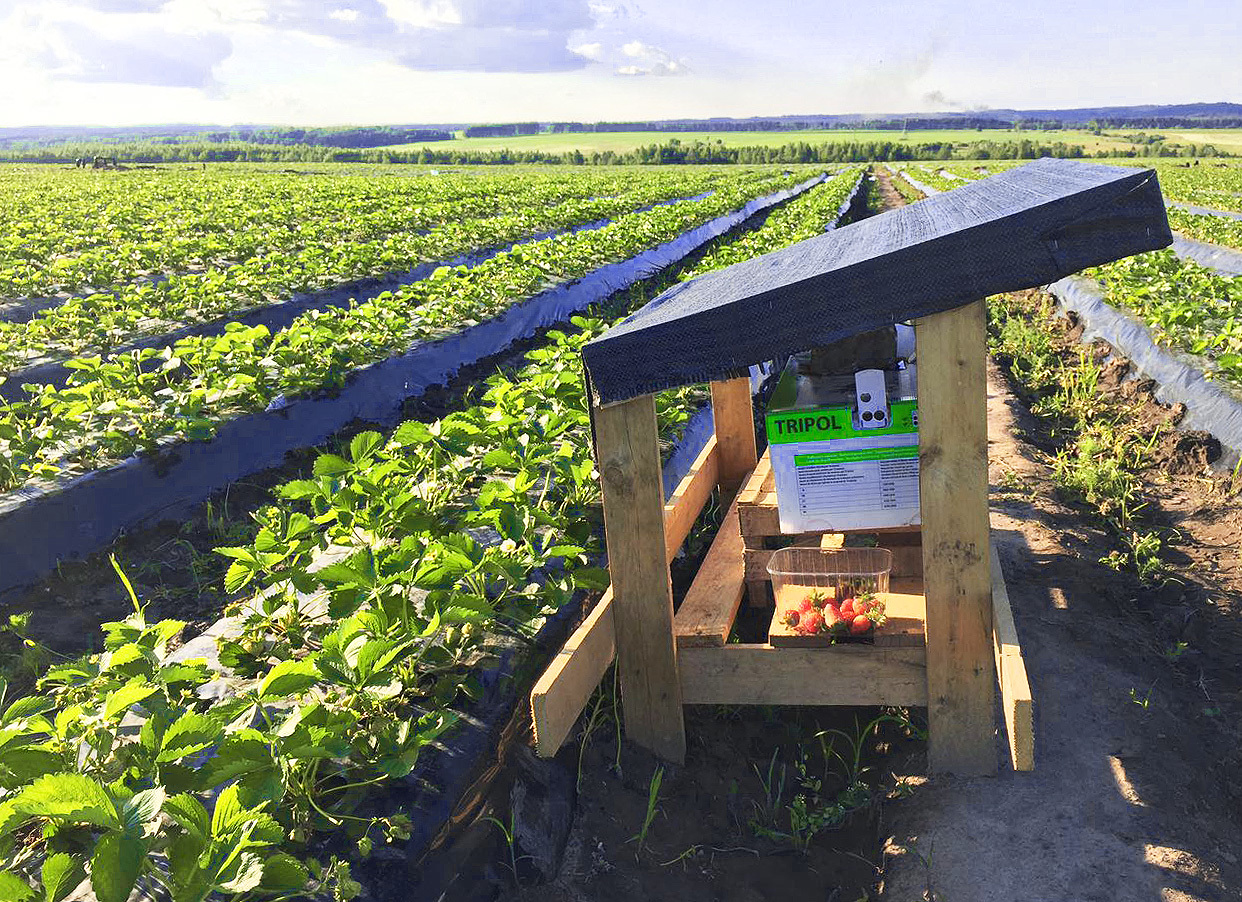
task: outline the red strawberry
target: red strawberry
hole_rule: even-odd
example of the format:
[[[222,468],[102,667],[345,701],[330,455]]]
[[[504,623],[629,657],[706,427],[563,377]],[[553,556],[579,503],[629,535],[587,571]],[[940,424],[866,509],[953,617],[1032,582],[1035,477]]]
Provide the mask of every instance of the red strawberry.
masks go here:
[[[840,612],[835,606],[830,604],[825,606],[823,612],[823,616],[825,627],[825,631],[831,632],[844,622]]]
[[[797,627],[800,620],[800,615],[798,611],[792,609],[785,612],[781,618],[781,622],[790,627]]]
[[[864,614],[859,614],[850,622],[850,632],[854,635],[861,635],[866,633],[872,629],[872,621]]]
[[[817,611],[813,611],[803,617],[801,623],[798,628],[799,632],[805,635],[815,635],[823,629],[824,625],[824,619],[821,613]]]
[[[856,612],[853,599],[847,598],[839,605],[839,612],[842,617],[848,619],[852,619]]]
[[[815,606],[813,605],[809,596],[802,599],[797,606],[797,610],[802,614],[808,614],[816,610]]]

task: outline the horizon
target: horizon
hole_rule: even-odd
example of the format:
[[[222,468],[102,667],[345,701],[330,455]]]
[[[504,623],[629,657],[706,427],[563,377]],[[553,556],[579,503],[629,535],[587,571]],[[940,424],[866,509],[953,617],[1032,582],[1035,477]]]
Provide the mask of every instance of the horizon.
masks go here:
[[[196,121],[161,121],[133,122],[113,125],[96,122],[67,124],[31,122],[0,126],[0,131],[27,129],[146,129],[209,128],[230,129],[253,128],[331,128],[400,127],[445,128],[462,125],[504,125],[528,122],[544,123],[576,122],[584,124],[669,123],[684,121],[700,121],[745,122],[750,120],[815,119],[865,117],[862,123],[838,123],[843,130],[866,130],[861,127],[871,122],[890,122],[903,118],[933,119],[944,117],[968,117],[989,118],[1002,113],[1072,113],[1096,110],[1129,110],[1147,108],[1232,105],[1242,107],[1242,101],[1217,100],[1213,101],[1179,101],[1167,103],[1139,103],[1127,105],[1082,105],[1062,108],[1023,109],[1007,106],[982,108],[974,110],[945,110],[890,112],[857,112],[773,113],[742,117],[721,115],[699,116],[639,117],[631,119],[564,120],[548,117],[501,120],[410,121],[406,120],[335,122],[312,125],[302,122],[281,123],[258,121],[214,122]],[[1204,127],[1211,127],[1212,119],[1203,119]],[[1242,116],[1242,108],[1237,115]]]
[[[810,10],[793,0],[776,0],[758,11],[742,0],[670,0],[650,7],[628,0],[345,0],[325,6],[299,0],[0,0],[0,126],[107,128],[216,123],[317,127],[361,125],[566,121],[603,122],[811,115],[887,116],[1180,104],[1209,85],[1216,96],[1242,97],[1242,68],[1235,63],[1242,11],[1222,0],[1196,0],[1173,16],[1150,0],[1086,8],[1066,0],[996,13],[990,5],[940,0],[911,11],[894,2],[870,5],[864,17],[841,2]],[[887,41],[874,33],[877,22],[911,34]],[[862,111],[812,114],[771,113],[780,108]],[[1147,18],[1162,27],[1140,32],[1125,26]]]

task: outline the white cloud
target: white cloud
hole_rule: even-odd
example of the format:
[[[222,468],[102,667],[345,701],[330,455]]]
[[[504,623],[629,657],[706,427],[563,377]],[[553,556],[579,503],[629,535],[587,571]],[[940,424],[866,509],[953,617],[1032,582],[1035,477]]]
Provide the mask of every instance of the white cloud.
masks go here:
[[[622,45],[621,50],[625,57],[636,61],[619,67],[615,69],[616,74],[624,76],[673,76],[690,74],[690,69],[685,60],[675,58],[670,53],[660,48],[635,39]]]
[[[152,11],[160,4],[114,0],[90,5],[58,3],[19,5],[0,25],[0,62],[27,69],[29,77],[65,81],[211,89],[218,87],[213,70],[231,54],[232,42],[223,31],[187,27],[162,13]]]
[[[570,47],[571,52],[592,61],[601,62],[604,57],[604,51],[602,42],[594,42]]]

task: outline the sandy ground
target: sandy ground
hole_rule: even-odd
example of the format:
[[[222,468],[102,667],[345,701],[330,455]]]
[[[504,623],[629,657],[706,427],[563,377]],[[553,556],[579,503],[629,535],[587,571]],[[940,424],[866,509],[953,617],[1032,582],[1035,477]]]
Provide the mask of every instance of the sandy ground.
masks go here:
[[[1219,784],[1216,767],[1223,754],[1206,687],[1189,686],[1163,657],[1149,624],[1126,596],[1126,581],[1097,563],[1106,543],[1079,516],[1061,506],[1048,488],[1045,468],[1018,437],[1032,431],[1025,412],[995,368],[990,373],[988,402],[992,525],[1013,605],[1035,704],[1036,766],[1034,773],[1013,773],[1002,733],[996,747],[1003,768],[997,778],[932,778],[909,799],[887,806],[891,835],[886,846],[882,899],[894,901],[1007,902],[1054,900],[1058,902],[1171,902],[1242,899],[1242,877],[1236,856],[1242,853],[1233,788]]]

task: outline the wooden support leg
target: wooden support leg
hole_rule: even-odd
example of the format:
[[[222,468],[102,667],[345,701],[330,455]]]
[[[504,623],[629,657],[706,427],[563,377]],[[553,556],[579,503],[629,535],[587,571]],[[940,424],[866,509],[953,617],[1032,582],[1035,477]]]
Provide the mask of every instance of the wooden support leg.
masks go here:
[[[673,627],[673,609],[670,578],[666,558],[661,468],[653,395],[595,409],[596,457],[601,480],[608,557],[613,589],[613,621],[627,737],[669,761],[683,762],[685,751],[684,724]]]
[[[930,771],[972,775],[996,774],[991,590],[987,468],[985,305],[983,300],[917,320],[920,488],[924,582],[927,602],[927,663]]]
[[[714,425],[719,451],[719,483],[722,495],[721,506],[727,508],[735,494],[757,463],[757,456],[751,391],[749,376],[711,383]]]

